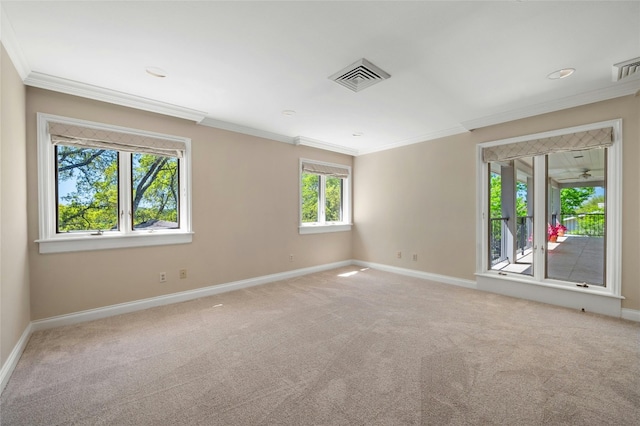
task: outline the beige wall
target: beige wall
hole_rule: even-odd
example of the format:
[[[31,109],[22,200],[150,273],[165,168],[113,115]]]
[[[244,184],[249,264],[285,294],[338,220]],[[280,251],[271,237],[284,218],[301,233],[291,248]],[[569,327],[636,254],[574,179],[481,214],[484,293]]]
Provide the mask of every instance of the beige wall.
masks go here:
[[[27,88],[28,242],[31,272],[31,316],[33,320],[254,277],[354,258],[470,280],[474,280],[475,256],[476,144],[483,142],[621,117],[624,121],[624,190],[623,291],[625,308],[640,309],[640,264],[638,260],[640,229],[637,213],[640,207],[640,177],[637,165],[640,158],[640,98],[631,96],[477,130],[473,132],[359,157],[354,160],[349,156],[267,140],[197,125],[192,122],[34,88]],[[193,141],[193,207],[194,243],[185,245],[40,255],[35,241],[38,234],[36,134],[36,112],[42,112],[188,137]],[[297,231],[298,211],[298,162],[300,157],[354,165],[354,232],[300,236]],[[159,271],[168,272],[168,282],[162,285],[156,281]],[[189,279],[178,280],[178,269],[188,268]],[[410,259],[413,253],[419,254],[417,263]],[[396,259],[396,251],[403,251],[402,259]],[[294,254],[296,262],[289,262],[289,254]]]
[[[29,87],[27,91],[28,198],[29,246],[31,266],[31,316],[33,320],[265,275],[351,259],[351,232],[309,235],[298,235],[298,170],[300,157],[351,165],[353,157],[301,146],[297,146],[197,125],[193,122]],[[192,138],[192,209],[194,237],[192,244],[40,255],[35,241],[38,237],[36,112],[47,113]],[[168,283],[158,283],[158,274],[162,271],[168,274]],[[188,279],[179,280],[177,273],[183,268],[188,269]],[[293,254],[295,261],[289,263],[289,254]]]
[[[2,123],[0,131],[0,185],[1,189],[0,196],[0,366],[4,365],[8,357],[30,322],[29,294],[29,269],[27,247],[27,227],[26,212],[27,204],[25,118],[25,88],[20,77],[14,67],[3,46],[0,53],[0,122]]]
[[[640,189],[640,96],[625,97],[476,130],[472,132],[382,152],[356,157],[354,163],[354,227],[353,258],[361,260],[379,263],[471,280],[475,280],[476,144],[484,142],[618,118],[623,118],[623,235],[622,282],[623,308],[640,310]],[[418,262],[411,261],[411,253],[418,253]],[[402,250],[403,259],[396,259],[396,252]]]

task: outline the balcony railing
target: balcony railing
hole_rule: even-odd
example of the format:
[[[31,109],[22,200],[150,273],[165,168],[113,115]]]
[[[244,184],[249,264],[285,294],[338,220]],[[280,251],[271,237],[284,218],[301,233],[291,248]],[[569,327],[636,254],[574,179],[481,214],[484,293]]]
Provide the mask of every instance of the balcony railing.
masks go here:
[[[492,266],[507,259],[507,244],[506,246],[508,228],[507,225],[510,218],[494,218],[490,219],[489,240],[490,238],[490,262]],[[516,250],[523,256],[526,250],[532,247],[533,223],[533,216],[516,217]]]
[[[570,235],[597,236],[605,236],[605,213],[588,213],[582,214],[562,213],[561,218],[561,223],[567,228],[566,233]],[[555,216],[551,218],[556,224],[557,222]]]

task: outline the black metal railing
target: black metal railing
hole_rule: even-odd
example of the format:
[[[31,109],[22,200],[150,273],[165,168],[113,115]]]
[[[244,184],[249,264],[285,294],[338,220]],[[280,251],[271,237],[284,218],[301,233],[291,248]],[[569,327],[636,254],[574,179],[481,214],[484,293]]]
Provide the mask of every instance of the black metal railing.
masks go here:
[[[525,254],[525,250],[532,248],[533,234],[533,216],[522,216],[517,218],[517,227],[516,231],[517,239],[517,250],[523,255]]]
[[[490,218],[489,231],[490,264],[492,266],[506,259],[506,256],[504,244],[504,236],[507,222],[510,218]]]
[[[507,259],[507,247],[506,243],[507,233],[507,226],[509,218],[503,217],[501,218],[491,218],[489,226],[490,262],[492,266]],[[533,233],[533,216],[516,217],[516,250],[524,255],[526,250],[532,247]]]

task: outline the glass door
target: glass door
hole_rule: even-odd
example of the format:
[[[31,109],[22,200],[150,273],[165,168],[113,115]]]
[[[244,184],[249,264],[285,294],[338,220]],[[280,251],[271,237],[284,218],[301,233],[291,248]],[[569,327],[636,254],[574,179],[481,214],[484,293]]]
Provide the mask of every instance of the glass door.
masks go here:
[[[605,286],[606,234],[607,193],[606,174],[606,148],[596,148],[587,150],[555,153],[546,155],[547,207],[547,241],[545,278],[571,282],[584,287],[593,286]]]

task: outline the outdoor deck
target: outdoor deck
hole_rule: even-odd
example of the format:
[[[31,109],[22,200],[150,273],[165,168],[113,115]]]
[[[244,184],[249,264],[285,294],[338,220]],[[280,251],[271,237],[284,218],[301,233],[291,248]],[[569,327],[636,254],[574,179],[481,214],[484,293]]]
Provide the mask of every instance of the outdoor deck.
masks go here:
[[[558,238],[557,243],[547,242],[548,257],[547,262],[548,278],[595,285],[604,285],[604,238],[591,236],[566,236]],[[532,254],[530,250],[526,250],[523,255],[519,256],[517,262],[513,264],[502,262],[495,265],[491,269],[527,275],[531,275]]]

